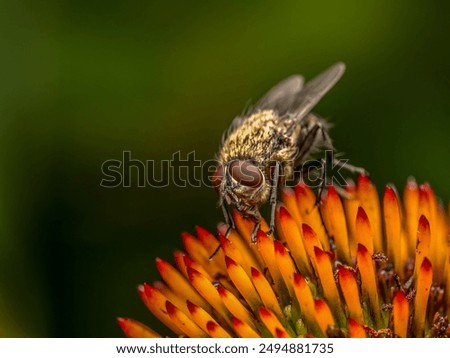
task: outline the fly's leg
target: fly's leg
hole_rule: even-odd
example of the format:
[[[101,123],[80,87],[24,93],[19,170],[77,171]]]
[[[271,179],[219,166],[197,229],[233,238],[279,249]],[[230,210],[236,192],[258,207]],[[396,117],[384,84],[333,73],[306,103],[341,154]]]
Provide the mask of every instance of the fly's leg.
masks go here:
[[[331,163],[335,165],[338,165],[350,172],[364,175],[368,175],[367,171],[363,168],[359,167],[349,164],[347,160],[340,160],[334,157],[335,151],[332,144],[331,139],[322,124],[318,124],[320,130],[322,135],[322,139],[324,144],[324,146],[327,150],[326,151],[326,163]]]
[[[347,160],[342,160],[333,158],[332,162],[334,166],[339,166],[344,169],[352,173],[354,173],[366,176],[370,174],[363,168],[348,164]],[[335,186],[335,188],[339,195],[344,198],[349,199],[353,199],[353,195],[349,194],[343,187],[339,186]],[[345,180],[344,185],[348,185],[348,184]]]
[[[259,230],[261,225],[259,220],[257,221],[256,221],[253,229],[251,235],[251,239],[252,243],[256,243],[257,239],[257,233]]]
[[[224,200],[220,200],[219,206],[221,207],[224,217],[225,223],[227,226],[227,230],[224,237],[228,238],[231,232],[235,227],[234,221],[232,217],[228,211],[223,201]],[[217,247],[209,257],[208,260],[211,261],[216,255],[222,246],[219,244]]]
[[[324,189],[327,185],[326,164],[330,158],[330,155],[332,159],[333,150],[328,150],[325,152],[326,158],[325,160],[321,159],[321,181],[318,192],[316,198],[316,205],[319,205],[321,201],[322,195]]]
[[[342,160],[334,158],[333,159],[332,161],[334,165],[338,165],[352,173],[354,173],[364,175],[368,175],[369,173],[363,168],[352,165],[347,162],[347,160]]]
[[[316,145],[318,133],[320,132],[322,136],[322,140],[323,144],[326,148],[332,148],[331,140],[328,135],[323,124],[318,120],[310,129],[306,129],[305,137],[299,143],[298,148],[298,152],[296,158],[297,163],[302,165],[301,171],[302,179],[305,172],[309,173],[310,168],[320,169],[321,179],[320,187],[323,189],[324,178],[323,177],[325,173],[323,160],[319,160],[309,161],[305,163],[303,162],[308,156],[312,148]],[[317,205],[317,199],[316,202]]]
[[[326,173],[325,166],[326,164],[324,159],[320,159],[322,160],[318,160],[310,161],[308,162],[303,165],[302,166],[300,173],[302,180],[304,180],[303,177],[304,174],[309,172],[312,169],[318,171],[320,176],[319,175],[316,179],[315,177],[314,180],[318,179],[320,180],[318,188],[318,192],[316,198],[315,205],[318,205],[320,203],[320,199],[325,186],[326,186]],[[318,186],[314,186],[315,188]]]
[[[302,162],[310,151],[313,145],[316,140],[316,135],[318,131],[323,127],[319,124],[315,124],[306,134],[301,143],[299,143],[297,157],[296,155],[297,161]]]
[[[281,169],[280,162],[277,161],[275,164],[272,186],[270,197],[271,214],[270,219],[269,230],[266,235],[271,235],[273,232],[275,228],[275,215],[277,199],[278,188],[280,173]]]
[[[208,261],[212,261],[219,251],[221,247],[221,244],[219,244],[210,256],[209,255]]]
[[[320,175],[320,184],[316,200],[316,205],[320,203],[322,194],[326,186],[333,183],[333,171],[336,166],[344,169],[350,172],[364,175],[368,175],[367,171],[364,169],[347,163],[347,160],[342,160],[334,158],[335,151],[325,125],[319,121],[307,129],[301,142],[299,142],[297,158],[297,164],[302,165],[300,173],[302,176],[311,169],[315,169],[319,171]],[[325,151],[325,159],[310,161],[306,163],[302,161],[307,158],[309,152],[314,145],[318,144],[318,142],[321,142],[320,144]],[[335,188],[341,196],[348,197],[348,195],[342,187],[341,189],[340,184],[335,186]],[[321,136],[320,140],[318,141],[318,136]],[[330,165],[331,171],[328,171]]]
[[[303,180],[305,174],[308,174],[311,169],[316,170],[321,169],[322,165],[322,161],[320,160],[309,160],[301,165],[301,169],[299,170],[298,166],[294,171],[294,172],[297,176],[297,172],[299,175],[298,179],[299,181]],[[309,177],[308,175],[308,179],[310,179]]]
[[[333,146],[330,138],[327,132],[322,125],[321,127],[320,125],[324,147],[328,149],[325,151],[326,159],[324,163],[323,162],[324,173],[323,177],[324,181],[320,189],[318,197],[319,199],[324,188],[324,186],[330,184],[330,182],[326,180],[329,179],[326,174],[327,169],[326,165],[332,164],[333,167],[338,166],[352,173],[363,175],[369,175],[369,173],[363,168],[352,165],[348,163],[348,160],[342,160],[335,158],[335,150]],[[348,194],[340,185],[334,186],[339,195],[345,198],[349,198]],[[333,181],[334,180],[330,180],[332,185]]]
[[[235,226],[234,221],[231,215],[227,209],[222,199],[220,203],[221,204],[219,204],[222,210],[224,216],[225,222],[225,223],[228,227],[226,233],[225,232],[225,237],[228,238],[230,234],[232,229],[235,229]]]

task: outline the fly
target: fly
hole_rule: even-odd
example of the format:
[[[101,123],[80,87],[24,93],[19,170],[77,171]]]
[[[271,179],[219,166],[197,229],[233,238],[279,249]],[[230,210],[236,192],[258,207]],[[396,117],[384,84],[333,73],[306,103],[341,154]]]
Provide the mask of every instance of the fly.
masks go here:
[[[228,226],[227,236],[234,227],[234,223],[227,207],[235,207],[243,216],[251,218],[255,224],[251,236],[252,241],[256,242],[256,236],[261,220],[260,207],[267,202],[270,204],[270,223],[268,235],[273,232],[275,225],[275,213],[278,188],[284,186],[287,180],[293,179],[299,168],[317,152],[323,150],[335,152],[328,131],[330,126],[324,119],[310,111],[343,75],[346,66],[342,63],[337,63],[304,85],[303,76],[294,75],[284,80],[271,89],[252,109],[245,114],[235,118],[223,136],[217,158],[218,164],[212,182],[220,197],[219,205],[222,209],[225,221]],[[351,171],[365,173],[364,169],[342,162],[341,166]],[[340,163],[333,155],[333,163]],[[323,167],[326,161],[322,161]],[[324,177],[321,183],[325,183]]]

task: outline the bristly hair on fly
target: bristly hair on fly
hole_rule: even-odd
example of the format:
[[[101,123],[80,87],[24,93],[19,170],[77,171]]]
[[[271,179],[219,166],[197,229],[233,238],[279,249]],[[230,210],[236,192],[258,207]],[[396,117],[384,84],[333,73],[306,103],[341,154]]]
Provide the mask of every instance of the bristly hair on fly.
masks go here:
[[[297,176],[311,169],[309,162],[319,171],[320,187],[326,186],[326,160],[311,161],[313,154],[322,151],[333,155],[334,149],[329,133],[329,125],[325,119],[310,111],[343,75],[346,66],[342,63],[337,63],[304,85],[303,75],[292,75],[275,86],[249,110],[234,119],[222,138],[220,149],[217,158],[218,164],[211,181],[219,195],[219,203],[230,232],[235,225],[227,207],[234,207],[244,216],[252,219],[255,223],[251,241],[256,242],[256,234],[260,227],[261,216],[260,207],[267,202],[270,204],[270,225],[269,234],[274,230],[276,205],[278,189]],[[330,162],[352,172],[365,173],[364,169],[350,165],[345,161],[341,161],[331,155]]]

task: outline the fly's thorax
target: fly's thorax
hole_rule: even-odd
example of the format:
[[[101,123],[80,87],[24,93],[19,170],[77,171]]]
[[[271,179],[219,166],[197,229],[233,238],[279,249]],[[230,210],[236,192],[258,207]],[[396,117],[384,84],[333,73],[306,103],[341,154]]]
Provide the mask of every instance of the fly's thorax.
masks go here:
[[[251,159],[259,163],[270,159],[272,155],[287,146],[290,139],[287,135],[288,130],[290,126],[290,121],[284,121],[272,110],[264,110],[252,114],[231,132],[224,141],[219,153],[219,159],[223,164],[234,159]]]

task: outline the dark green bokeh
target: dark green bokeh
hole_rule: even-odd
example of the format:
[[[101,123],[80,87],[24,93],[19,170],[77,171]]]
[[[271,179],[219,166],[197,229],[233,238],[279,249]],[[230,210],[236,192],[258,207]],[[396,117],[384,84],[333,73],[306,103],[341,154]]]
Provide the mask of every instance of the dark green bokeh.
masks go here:
[[[409,174],[429,183],[446,203],[450,197],[449,166],[450,62],[448,4],[442,1],[322,1],[168,2],[82,1],[2,1],[0,13],[0,136],[0,335],[20,337],[101,337],[122,336],[115,322],[116,315],[136,318],[167,334],[142,305],[135,291],[138,282],[157,280],[154,257],[170,258],[175,248],[181,248],[180,231],[193,231],[196,223],[213,231],[222,214],[216,208],[216,192],[207,188],[129,188],[105,189],[100,186],[102,161],[112,158],[120,159],[124,150],[131,150],[133,158],[163,160],[180,150],[185,154],[195,149],[198,159],[212,158],[222,132],[250,99],[255,99],[281,78],[299,72],[309,78],[340,59],[348,65],[344,78],[317,108],[317,112],[333,120],[332,134],[336,147],[355,163],[368,169],[381,190],[388,181],[401,188]]]

